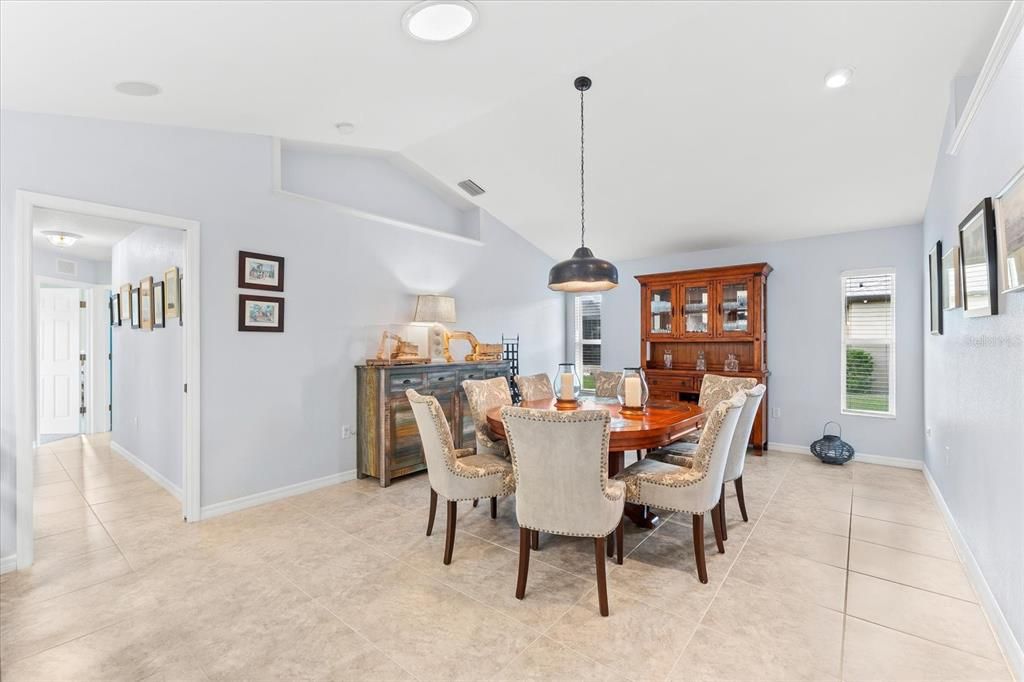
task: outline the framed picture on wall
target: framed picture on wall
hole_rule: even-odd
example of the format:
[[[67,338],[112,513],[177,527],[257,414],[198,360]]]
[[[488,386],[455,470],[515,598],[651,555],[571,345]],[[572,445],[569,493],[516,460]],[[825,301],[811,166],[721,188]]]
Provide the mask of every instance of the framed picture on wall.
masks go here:
[[[1003,280],[1003,293],[1024,290],[1024,168],[1021,168],[997,196],[994,207],[997,230],[997,244],[1000,256],[999,260],[1001,273]]]
[[[130,308],[131,300],[132,285],[129,283],[121,285],[119,292],[119,297],[120,313],[119,317],[122,322],[130,319],[131,312]]]
[[[175,266],[165,271],[164,276],[164,318],[170,318],[180,317],[180,277],[178,268]]]
[[[943,275],[942,266],[942,242],[938,240],[928,254],[929,307],[930,313],[930,332],[934,335],[941,335],[943,331],[943,312],[942,279]]]
[[[949,310],[959,308],[962,304],[960,269],[960,256],[959,247],[954,247],[943,255],[942,260],[943,277],[942,282],[942,290],[944,302],[944,309]]]
[[[140,310],[140,329],[152,332],[154,319],[153,292],[153,278],[150,276],[141,280],[139,288]]]
[[[284,288],[284,258],[275,256],[244,251],[239,251],[238,262],[238,287],[282,292]]]
[[[111,294],[108,300],[109,313],[110,317],[110,326],[120,326],[121,322],[120,317],[120,311],[119,294],[115,292]]]
[[[284,332],[284,298],[252,295],[246,294],[239,294],[239,309],[238,330],[249,332]]]
[[[130,311],[131,329],[140,329],[140,307],[139,294],[140,292],[138,288],[132,288],[130,295]]]
[[[967,216],[960,224],[959,229],[964,315],[970,317],[993,315],[998,313],[998,298],[995,224],[992,200],[986,197]]]
[[[153,284],[153,328],[165,328],[164,300],[164,282],[157,282]]]

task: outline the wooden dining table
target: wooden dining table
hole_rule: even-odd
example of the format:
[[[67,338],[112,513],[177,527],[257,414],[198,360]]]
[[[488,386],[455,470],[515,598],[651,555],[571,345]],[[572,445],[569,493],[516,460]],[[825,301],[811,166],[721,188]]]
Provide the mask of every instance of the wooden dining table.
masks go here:
[[[652,401],[648,404],[645,413],[637,415],[623,415],[617,399],[585,399],[578,402],[578,407],[567,410],[607,410],[611,415],[608,460],[609,477],[618,474],[624,467],[624,456],[626,451],[655,449],[673,442],[700,427],[704,420],[703,410],[697,404]],[[659,518],[646,507],[627,503],[625,513],[639,527],[652,528],[658,524]],[[505,432],[500,413],[502,408],[498,407],[487,411],[488,426],[494,434],[504,439]],[[536,409],[566,411],[562,406],[556,407],[555,399],[520,402],[519,407]]]

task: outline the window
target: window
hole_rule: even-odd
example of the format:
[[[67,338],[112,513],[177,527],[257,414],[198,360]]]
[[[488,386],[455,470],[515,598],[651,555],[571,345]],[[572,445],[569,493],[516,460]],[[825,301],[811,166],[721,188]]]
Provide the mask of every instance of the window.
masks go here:
[[[895,416],[895,354],[894,323],[895,273],[889,269],[843,273],[842,280],[843,312],[842,343],[841,404],[843,413],[889,417]]]
[[[577,295],[574,301],[574,322],[575,332],[574,336],[575,360],[577,370],[580,374],[583,390],[588,391],[593,391],[595,387],[594,372],[601,369],[601,295]]]

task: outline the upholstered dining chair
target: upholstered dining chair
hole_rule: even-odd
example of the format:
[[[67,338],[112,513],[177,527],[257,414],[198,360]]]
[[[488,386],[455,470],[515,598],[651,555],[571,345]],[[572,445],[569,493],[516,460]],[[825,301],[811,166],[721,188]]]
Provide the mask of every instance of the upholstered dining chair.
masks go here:
[[[622,524],[624,504],[624,483],[608,479],[608,451],[610,431],[610,413],[605,410],[585,410],[566,412],[507,407],[501,410],[516,479],[516,511],[520,532],[520,549],[516,599],[525,597],[531,547],[538,532],[594,539],[594,545],[600,614],[609,615],[605,569],[605,540],[614,531],[618,562],[622,563]]]
[[[476,447],[477,454],[488,453],[508,458],[507,444],[493,433],[487,423],[487,412],[497,407],[513,405],[508,380],[504,377],[496,377],[488,380],[464,380],[462,385],[468,400],[475,427]]]
[[[595,381],[595,397],[600,398],[616,398],[618,385],[622,375],[620,372],[602,371],[598,371],[593,373]]]
[[[545,400],[555,399],[555,396],[550,377],[542,373],[540,374],[525,376],[516,375],[515,381],[519,389],[523,401]]]
[[[719,403],[730,398],[738,391],[752,388],[758,383],[754,378],[738,377],[729,377],[711,374],[704,374],[697,403],[705,413],[712,411]],[[664,450],[671,451],[678,448],[684,443],[698,443],[700,438],[701,430],[697,429],[671,445],[665,446]],[[692,450],[688,453],[685,447],[680,450],[680,454],[692,454]]]
[[[746,397],[745,393],[739,393],[719,403],[708,416],[690,467],[678,466],[655,460],[650,457],[630,465],[615,477],[626,484],[626,501],[692,515],[693,541],[699,580],[702,584],[708,582],[704,550],[704,513],[711,512],[718,552],[724,553],[724,543],[721,531],[721,517],[716,508],[721,502],[724,474],[730,447]]]
[[[426,535],[431,536],[435,517],[438,494],[447,500],[446,536],[443,563],[447,565],[451,563],[456,528],[457,506],[458,501],[473,501],[482,498],[492,498],[492,518],[496,511],[496,497],[514,494],[515,486],[512,464],[500,456],[488,452],[478,454],[472,449],[455,449],[448,421],[437,399],[428,395],[421,395],[412,389],[407,389],[406,394],[410,402],[422,442],[431,490],[428,522]]]
[[[767,389],[762,383],[744,391],[746,397],[730,447],[723,480],[722,503],[718,508],[720,516],[723,539],[728,540],[728,532],[725,514],[725,484],[733,482],[736,490],[737,500],[743,521],[747,522],[748,518],[743,491],[742,478],[749,439],[758,410]],[[686,467],[692,466],[694,453],[697,445],[683,442],[675,451],[659,450],[652,452],[647,456],[660,461]]]

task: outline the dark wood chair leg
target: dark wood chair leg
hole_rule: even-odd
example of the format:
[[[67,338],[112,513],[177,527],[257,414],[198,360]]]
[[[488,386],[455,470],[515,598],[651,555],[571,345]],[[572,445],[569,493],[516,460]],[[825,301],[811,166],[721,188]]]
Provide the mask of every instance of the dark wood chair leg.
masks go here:
[[[693,514],[692,519],[693,536],[694,548],[699,580],[702,584],[706,584],[708,580],[706,568],[704,548],[704,514]]]
[[[533,530],[529,532],[531,532],[531,544],[533,550],[539,550],[539,531]]]
[[[724,543],[722,522],[721,509],[723,502],[721,498],[714,508],[710,512],[717,549],[720,554],[725,552]]]
[[[614,556],[615,548],[615,531],[613,531],[607,535],[605,539],[606,552],[606,556],[610,558]]]
[[[497,518],[497,497],[490,497],[490,513],[492,520]]]
[[[457,511],[457,502],[453,501],[447,501],[447,520],[445,544],[444,557],[443,563],[448,566],[451,562],[455,536]]]
[[[620,519],[620,522],[616,529],[615,534],[617,557],[617,562],[620,566],[623,564],[624,542],[624,519]]]
[[[719,513],[721,524],[723,542],[728,540],[728,538],[725,506],[726,493],[725,495],[725,483],[723,482],[719,505]]]
[[[520,600],[524,598],[528,575],[530,550],[532,542],[532,532],[528,529],[524,528],[520,528],[520,546],[519,563],[517,583],[515,597]]]
[[[743,490],[742,475],[741,477],[736,478],[734,482],[742,518],[744,522],[748,522],[748,517],[746,508]]]
[[[473,506],[474,508],[478,507],[479,503],[479,499],[474,499],[473,502]]]
[[[605,566],[605,537],[595,538],[595,554],[597,579],[600,613],[605,617],[609,615]]]
[[[437,494],[431,487],[430,494],[430,500],[427,531],[426,529],[426,535],[430,536],[432,533],[436,512],[437,502]]]

